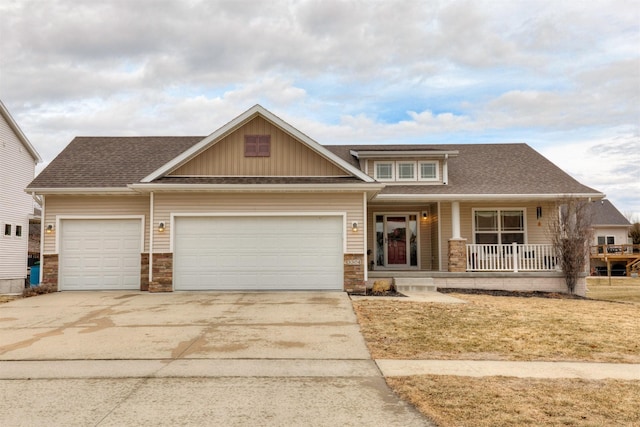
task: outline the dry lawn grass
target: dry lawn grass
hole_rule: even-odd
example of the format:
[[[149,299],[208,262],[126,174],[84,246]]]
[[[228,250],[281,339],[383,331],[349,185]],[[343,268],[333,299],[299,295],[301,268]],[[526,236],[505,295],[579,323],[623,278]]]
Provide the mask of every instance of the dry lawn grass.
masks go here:
[[[611,278],[611,282],[607,277],[589,277],[587,280],[587,297],[595,299],[613,301],[631,302],[636,304],[640,304],[640,278],[623,277],[621,278]]]
[[[0,295],[0,304],[12,301],[18,298],[18,296],[10,295]]]
[[[636,426],[640,425],[640,412],[637,405],[640,394],[640,382],[611,380],[601,381],[590,381],[575,379],[552,379],[547,380],[498,377],[473,378],[449,376],[388,377],[387,382],[406,400],[412,403],[422,412],[442,427],[453,426],[486,427],[509,426]]]
[[[420,303],[405,301],[363,300],[353,302],[364,335],[373,357],[383,359],[441,359],[582,361],[640,363],[640,305],[588,300],[504,297],[484,295],[449,294],[469,302],[465,304]]]

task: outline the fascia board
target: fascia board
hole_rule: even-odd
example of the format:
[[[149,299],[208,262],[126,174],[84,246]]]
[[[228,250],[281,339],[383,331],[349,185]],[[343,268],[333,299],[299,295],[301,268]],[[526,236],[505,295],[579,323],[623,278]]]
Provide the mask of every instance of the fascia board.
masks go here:
[[[451,151],[430,151],[426,150],[414,151],[400,150],[386,151],[368,150],[360,151],[356,149],[351,149],[350,153],[357,158],[368,159],[395,157],[404,157],[408,158],[415,157],[425,157],[429,156],[433,157],[438,156],[443,158],[447,156],[451,157],[455,157],[459,155],[459,151],[455,150]]]
[[[145,191],[152,191],[156,192],[165,191],[222,191],[245,192],[260,192],[265,191],[269,192],[304,191],[379,191],[384,188],[384,184],[376,183],[350,184],[249,184],[165,184],[142,183],[138,184],[132,184],[128,186],[131,190],[144,192]]]
[[[94,188],[88,187],[71,187],[69,188],[26,188],[24,191],[30,194],[44,195],[53,194],[123,194],[121,195],[130,194],[128,195],[135,194],[133,190],[127,187],[98,187]]]
[[[220,128],[186,151],[141,180],[141,182],[151,182],[167,173],[182,163],[188,160],[206,148],[208,148],[213,141],[234,130],[256,115],[261,115],[304,143],[311,149],[323,157],[337,164],[342,168],[366,182],[375,182],[372,178],[365,174],[334,154],[312,139],[270,112],[258,104],[257,104]]]
[[[599,200],[607,196],[602,193],[557,193],[553,194],[380,194],[375,198],[378,200],[424,200],[426,199],[436,201],[486,201],[499,199],[500,200],[556,200],[566,198],[573,198]]]
[[[37,151],[20,128],[13,118],[4,104],[0,101],[0,111],[2,115],[5,119],[14,133],[29,152],[34,159],[36,163],[41,163],[42,159]]]

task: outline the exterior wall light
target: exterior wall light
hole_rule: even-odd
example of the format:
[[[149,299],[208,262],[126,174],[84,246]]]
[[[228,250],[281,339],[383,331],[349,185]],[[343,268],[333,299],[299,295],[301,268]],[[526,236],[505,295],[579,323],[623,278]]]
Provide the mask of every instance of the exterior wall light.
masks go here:
[[[48,224],[45,231],[47,234],[51,234],[52,233],[54,229],[53,224]]]
[[[355,222],[355,220],[352,224],[352,230],[353,232],[357,232],[358,230],[358,222]]]
[[[160,222],[158,226],[158,232],[164,232],[165,230],[165,224],[164,222]]]
[[[536,215],[537,219],[540,219],[542,216],[542,208],[541,206],[537,206],[536,211]]]
[[[427,211],[422,211],[422,218],[426,220],[428,218],[429,214],[429,212]]]

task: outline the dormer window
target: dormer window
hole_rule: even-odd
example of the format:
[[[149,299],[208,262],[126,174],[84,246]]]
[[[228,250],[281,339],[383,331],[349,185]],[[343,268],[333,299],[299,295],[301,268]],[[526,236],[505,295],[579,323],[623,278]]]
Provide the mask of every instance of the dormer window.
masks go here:
[[[416,181],[416,162],[397,162],[397,181]]]
[[[419,162],[419,172],[420,170],[419,180],[424,181],[434,181],[438,180],[438,163],[434,161],[429,161],[425,162]]]
[[[390,181],[394,180],[394,162],[375,162],[375,174],[374,178],[377,180],[386,181]]]
[[[270,157],[270,135],[245,135],[245,157]]]

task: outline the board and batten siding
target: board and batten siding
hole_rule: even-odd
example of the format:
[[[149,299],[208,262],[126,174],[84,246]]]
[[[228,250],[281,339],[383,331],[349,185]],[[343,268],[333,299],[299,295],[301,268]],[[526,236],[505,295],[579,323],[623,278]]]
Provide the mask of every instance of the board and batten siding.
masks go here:
[[[13,131],[3,116],[0,114],[0,279],[25,279],[27,271],[27,258],[29,235],[29,215],[33,213],[34,204],[32,196],[24,191],[27,185],[33,180],[35,171],[35,160]],[[9,224],[11,228],[11,236],[4,236],[5,224]],[[16,237],[16,226],[20,226],[22,230],[22,236]]]
[[[170,248],[171,225],[171,214],[218,214],[223,213],[238,214],[264,213],[329,212],[335,212],[346,213],[345,235],[347,253],[362,254],[364,250],[363,196],[360,192],[329,193],[161,193],[154,194],[154,253],[169,252]],[[158,232],[157,225],[162,221],[168,226],[164,232]],[[351,231],[351,225],[354,221],[358,222],[359,228],[357,232]]]
[[[56,237],[58,233],[56,220],[60,216],[64,217],[75,216],[103,218],[114,216],[144,216],[144,251],[148,252],[149,226],[149,195],[118,196],[112,195],[97,196],[55,195],[46,195],[45,200],[45,208],[43,221],[44,227],[51,223],[57,229],[51,234],[44,233],[44,254],[51,254],[56,253]]]
[[[261,117],[257,117],[217,142],[212,146],[170,173],[171,176],[345,176],[350,175],[291,136],[278,127],[273,125]],[[244,157],[244,135],[271,135],[270,157]]]

